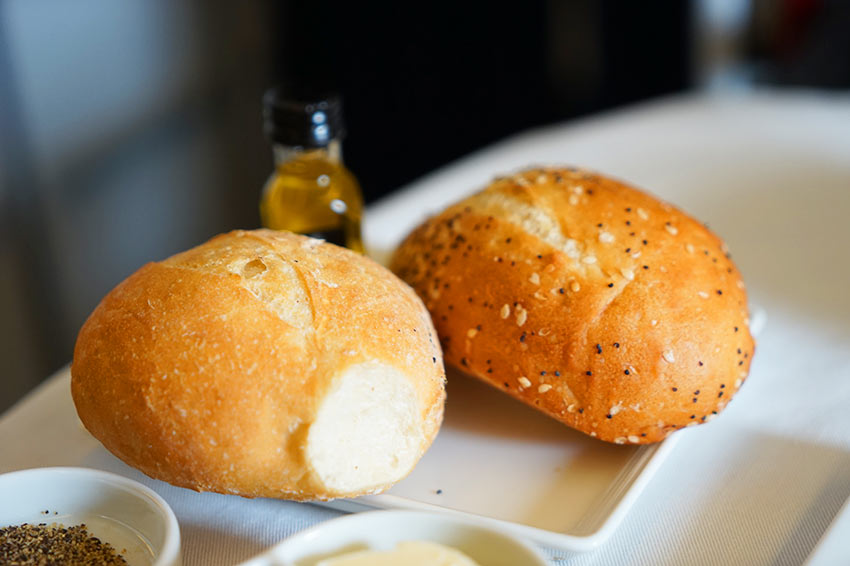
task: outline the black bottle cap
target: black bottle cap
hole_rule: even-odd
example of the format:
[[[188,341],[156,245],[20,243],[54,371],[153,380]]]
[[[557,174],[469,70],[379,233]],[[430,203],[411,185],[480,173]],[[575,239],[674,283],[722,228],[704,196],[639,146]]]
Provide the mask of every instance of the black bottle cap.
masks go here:
[[[267,91],[264,96],[264,129],[266,134],[273,142],[291,146],[301,146],[309,148],[325,147],[334,139],[340,140],[344,135],[341,98],[337,95],[301,89],[296,90],[289,87],[276,87]]]

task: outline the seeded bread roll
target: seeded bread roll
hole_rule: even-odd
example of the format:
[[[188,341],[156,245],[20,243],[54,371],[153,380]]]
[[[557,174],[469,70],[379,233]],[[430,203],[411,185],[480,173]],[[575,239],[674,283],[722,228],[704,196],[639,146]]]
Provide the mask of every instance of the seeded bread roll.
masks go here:
[[[747,376],[754,346],[749,330],[745,286],[722,241],[696,220],[668,204],[623,183],[589,172],[573,169],[531,169],[493,182],[489,187],[431,218],[409,235],[395,253],[390,267],[416,290],[432,314],[447,363],[477,377],[570,426],[607,442],[641,444],[659,441],[676,429],[709,421],[723,409]]]
[[[72,368],[72,397],[84,426],[118,457],[152,477],[195,490],[300,500],[345,497],[380,492],[407,475],[434,439],[442,420],[445,378],[441,354],[428,313],[416,295],[389,271],[361,255],[321,241],[288,233],[261,230],[229,233],[161,262],[147,264],[108,294],[86,321],[77,339]]]

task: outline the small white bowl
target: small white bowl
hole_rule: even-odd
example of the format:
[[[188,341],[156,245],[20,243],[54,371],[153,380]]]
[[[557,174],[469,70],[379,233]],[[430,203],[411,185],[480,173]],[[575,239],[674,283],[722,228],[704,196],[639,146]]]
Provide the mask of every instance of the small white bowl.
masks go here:
[[[91,534],[112,545],[127,561],[130,566],[181,566],[179,527],[174,513],[160,496],[146,486],[122,476],[93,469],[69,468],[41,468],[12,472],[0,475],[0,526],[47,523],[59,523],[67,527],[84,523]]]
[[[313,566],[320,560],[359,550],[391,550],[400,542],[414,540],[436,542],[459,550],[483,566],[545,566],[549,563],[538,551],[528,544],[503,531],[472,519],[425,512],[389,510],[358,513],[327,521],[290,537],[259,556],[245,562],[240,566]]]

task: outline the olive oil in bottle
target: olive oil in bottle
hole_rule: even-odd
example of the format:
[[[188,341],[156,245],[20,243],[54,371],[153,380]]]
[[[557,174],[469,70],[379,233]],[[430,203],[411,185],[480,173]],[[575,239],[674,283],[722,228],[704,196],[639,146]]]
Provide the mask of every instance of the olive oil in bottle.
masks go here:
[[[260,206],[262,224],[267,228],[290,231],[316,237],[361,253],[364,251],[361,234],[362,194],[356,178],[343,164],[341,152],[341,140],[344,134],[340,100],[334,96],[303,100],[286,96],[280,90],[271,89],[264,98],[265,129],[273,144],[275,170],[265,185]]]

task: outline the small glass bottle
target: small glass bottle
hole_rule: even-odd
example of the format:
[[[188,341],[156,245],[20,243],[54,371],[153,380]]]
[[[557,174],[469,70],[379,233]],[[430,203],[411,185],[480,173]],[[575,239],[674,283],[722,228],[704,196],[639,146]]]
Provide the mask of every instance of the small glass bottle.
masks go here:
[[[265,185],[260,205],[261,222],[266,228],[285,230],[315,237],[363,253],[364,249],[361,236],[362,198],[361,190],[355,176],[342,164],[341,141],[344,134],[341,103],[338,97],[295,97],[273,88],[264,96],[264,113],[265,131],[273,144],[275,170]]]

